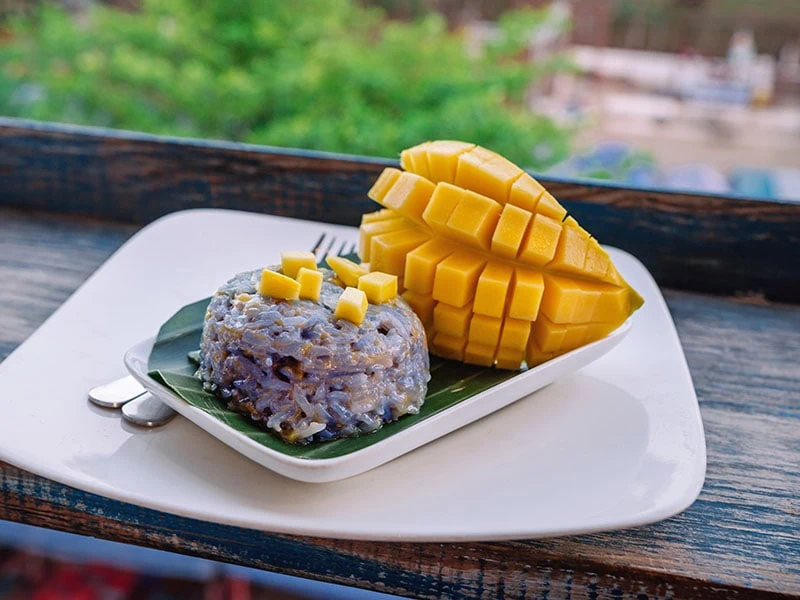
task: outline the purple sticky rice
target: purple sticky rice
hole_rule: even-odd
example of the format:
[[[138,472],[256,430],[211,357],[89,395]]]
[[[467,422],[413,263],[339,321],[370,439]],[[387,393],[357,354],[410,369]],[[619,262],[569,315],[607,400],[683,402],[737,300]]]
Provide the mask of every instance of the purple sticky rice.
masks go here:
[[[369,305],[365,319],[360,326],[332,315],[343,288],[333,272],[323,268],[324,277],[320,301],[289,301],[263,297],[256,292],[261,270],[237,274],[216,292],[207,309],[200,347],[201,363],[197,373],[204,383],[204,388],[224,400],[229,408],[248,416],[261,427],[273,432],[289,443],[305,443],[360,435],[378,430],[384,424],[407,414],[417,414],[424,400],[430,378],[428,353],[424,329],[418,317],[400,296],[381,305]]]

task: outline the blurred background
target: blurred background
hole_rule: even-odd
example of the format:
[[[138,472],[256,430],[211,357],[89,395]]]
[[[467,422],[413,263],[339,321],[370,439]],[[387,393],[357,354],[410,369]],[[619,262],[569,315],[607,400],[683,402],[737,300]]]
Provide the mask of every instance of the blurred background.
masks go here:
[[[638,186],[743,195],[767,199],[800,200],[800,8],[797,0],[333,0],[64,0],[60,2],[0,0],[0,116],[396,158],[402,148],[433,138],[465,139],[489,147],[531,170],[562,177],[584,177]],[[357,591],[0,522],[0,598],[359,598]]]

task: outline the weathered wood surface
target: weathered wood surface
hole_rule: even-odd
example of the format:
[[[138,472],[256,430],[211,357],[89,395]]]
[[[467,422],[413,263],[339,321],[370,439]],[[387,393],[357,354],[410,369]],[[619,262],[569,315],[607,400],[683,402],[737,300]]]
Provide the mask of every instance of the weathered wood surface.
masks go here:
[[[144,224],[172,211],[197,207],[223,207],[355,225],[363,212],[375,207],[364,195],[381,169],[392,161],[219,142],[178,140],[133,133],[36,123],[0,118],[0,206],[63,212]],[[586,223],[601,242],[610,241],[640,258],[662,286],[721,294],[754,293],[778,300],[800,302],[800,277],[795,266],[800,263],[800,203],[781,203],[636,189],[586,182],[542,179],[578,220]]]
[[[800,597],[800,369],[796,368],[800,350],[800,306],[753,304],[724,298],[670,291],[666,295],[681,337],[700,400],[708,444],[707,481],[698,501],[683,514],[655,525],[617,532],[540,541],[450,544],[377,543],[304,538],[255,532],[177,517],[98,497],[0,463],[0,518],[212,558],[271,570],[420,598],[454,597],[459,598],[753,598]],[[0,208],[0,277],[4,283],[0,317],[0,359],[18,344],[134,230],[130,226],[79,219],[65,219]],[[55,289],[42,295],[42,283],[56,277]]]

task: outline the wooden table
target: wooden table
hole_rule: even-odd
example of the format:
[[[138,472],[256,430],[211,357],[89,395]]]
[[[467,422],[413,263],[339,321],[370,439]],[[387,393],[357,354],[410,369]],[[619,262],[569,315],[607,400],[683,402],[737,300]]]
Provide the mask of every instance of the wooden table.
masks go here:
[[[587,183],[550,181],[554,194],[602,240],[610,240],[641,258],[663,287],[696,385],[707,437],[709,471],[698,501],[684,513],[655,525],[609,533],[537,541],[438,544],[365,542],[308,538],[257,532],[182,518],[89,494],[0,463],[0,518],[386,592],[422,598],[753,598],[800,597],[800,307],[772,300],[800,301],[800,205],[629,190]],[[186,142],[0,119],[0,360],[14,350],[65,298],[141,225],[164,213],[191,206],[222,206],[352,224],[368,205],[362,193],[385,162],[222,144]]]

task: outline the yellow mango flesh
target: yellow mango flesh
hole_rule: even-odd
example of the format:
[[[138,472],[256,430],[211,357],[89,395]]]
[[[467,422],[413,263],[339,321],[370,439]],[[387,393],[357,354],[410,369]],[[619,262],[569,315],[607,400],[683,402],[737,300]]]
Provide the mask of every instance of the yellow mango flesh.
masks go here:
[[[470,143],[433,140],[406,150],[401,154],[402,170],[386,168],[368,195],[385,208],[362,218],[360,256],[371,263],[369,268],[397,275],[405,289],[403,296],[424,321],[432,354],[475,364],[511,369],[535,365],[607,335],[625,321],[644,301],[623,279],[604,250],[538,181],[499,155]]]
[[[365,293],[369,303],[376,304],[381,304],[396,297],[398,290],[398,279],[396,275],[392,275],[385,273],[375,271],[361,276],[358,281],[358,289]]]
[[[263,296],[267,296],[280,299],[293,300],[299,299],[301,285],[292,278],[268,269],[263,269],[258,288],[258,293]]]
[[[315,255],[311,252],[303,251],[287,251],[281,253],[281,270],[284,275],[291,278],[296,278],[299,270],[302,268],[313,270],[317,270],[317,263]]]
[[[362,291],[352,287],[346,287],[339,298],[334,311],[335,318],[347,320],[357,325],[362,323],[366,314],[368,306],[368,302],[366,294]]]
[[[359,278],[367,273],[366,268],[345,258],[331,255],[326,258],[327,263],[341,281],[347,286],[357,288]]]
[[[299,295],[300,298],[318,301],[320,297],[323,278],[323,273],[315,268],[313,270],[305,267],[300,268],[296,276],[296,280],[300,286]]]

